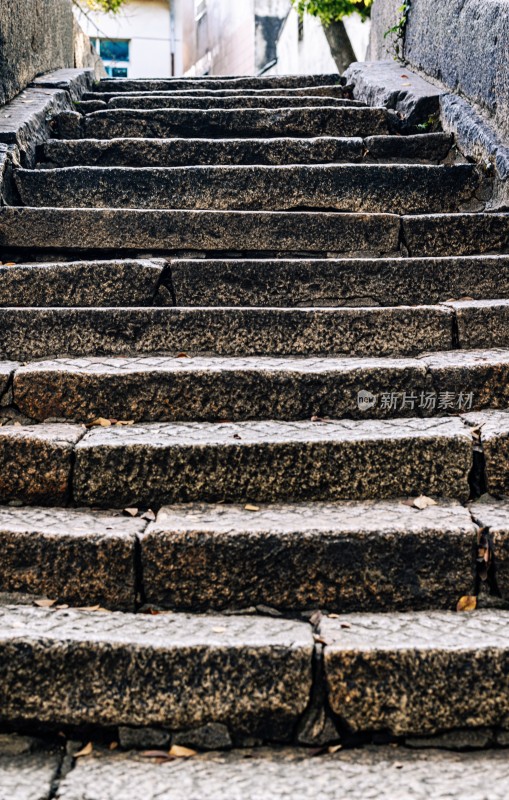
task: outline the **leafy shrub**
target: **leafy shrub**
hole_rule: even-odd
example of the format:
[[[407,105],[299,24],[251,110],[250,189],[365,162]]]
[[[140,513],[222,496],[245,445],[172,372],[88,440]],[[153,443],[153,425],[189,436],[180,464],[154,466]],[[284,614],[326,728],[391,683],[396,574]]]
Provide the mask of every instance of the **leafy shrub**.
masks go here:
[[[340,21],[345,17],[349,16],[354,13],[358,13],[363,21],[370,17],[372,7],[375,0],[292,0],[293,5],[301,17],[306,13],[320,18],[323,24],[327,26],[334,22]]]

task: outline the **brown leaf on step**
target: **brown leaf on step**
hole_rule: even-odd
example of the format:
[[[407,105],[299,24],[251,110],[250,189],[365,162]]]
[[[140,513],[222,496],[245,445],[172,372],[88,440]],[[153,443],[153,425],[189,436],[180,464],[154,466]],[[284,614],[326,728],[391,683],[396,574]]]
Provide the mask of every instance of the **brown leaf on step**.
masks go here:
[[[242,438],[239,434],[233,434],[233,438],[239,440],[243,439]]]
[[[123,514],[131,517],[135,517],[138,515],[138,511],[140,511],[136,508],[126,508],[123,510]]]
[[[409,77],[408,75],[404,74],[403,73],[400,77],[404,79],[408,79]]]
[[[141,758],[156,759],[161,759],[162,761],[166,761],[171,759],[170,755],[166,751],[158,750],[147,750],[149,751],[144,751],[140,753]]]
[[[414,499],[413,498],[412,506],[420,510],[423,510],[429,507],[438,505],[436,501],[424,495],[422,495]]]
[[[134,420],[125,420],[127,421],[119,420],[121,421],[116,421],[115,424],[117,426],[130,426],[134,425]]]
[[[115,741],[114,741],[109,744],[109,748],[107,748],[111,751],[118,749],[119,745],[119,743]]]
[[[55,608],[57,610],[65,610],[69,608],[70,606],[67,604],[58,604],[60,605],[56,605]]]
[[[315,422],[328,423],[332,421],[329,418],[316,416],[312,416],[310,419],[311,422]]]
[[[349,629],[351,628],[351,624],[347,622],[342,622],[341,624],[341,628],[345,629]]]
[[[318,634],[313,634],[314,641],[317,643],[322,644],[325,646],[331,643],[323,637]]]
[[[78,607],[77,610],[87,612],[95,612],[100,610],[100,605],[96,605],[92,606]]]
[[[169,755],[176,758],[187,758],[192,757],[197,755],[197,751],[181,746],[177,745],[173,745],[169,751]]]
[[[477,596],[462,596],[457,603],[456,612],[470,612],[475,610],[477,606]]]
[[[187,353],[183,352],[182,352],[178,354],[177,354],[176,358],[190,358],[190,357]]]
[[[335,613],[331,613],[326,616],[331,619],[339,619],[340,617],[340,615]]]
[[[16,263],[14,262],[8,262],[3,265],[3,266],[10,267],[16,266]]]
[[[81,750],[74,754],[74,758],[78,758],[83,757],[90,755],[93,751],[93,744],[94,743],[90,742],[88,744],[84,746]]]
[[[244,506],[244,510],[253,512],[257,512],[261,510],[260,509],[259,507],[252,504],[247,504]]]
[[[58,601],[54,600],[46,599],[42,599],[40,600],[35,600],[34,603],[35,606],[43,608],[49,608],[53,607],[56,603]]]
[[[337,744],[328,747],[326,751],[330,754],[338,753],[337,752],[343,749],[341,744]]]
[[[150,521],[154,521],[156,518],[156,514],[150,509],[148,509],[141,517],[141,519]]]
[[[99,417],[86,424],[85,428],[102,427],[109,427],[112,425],[111,420],[101,417]]]
[[[313,613],[309,619],[310,624],[314,626],[318,625],[323,617],[322,611],[318,610],[314,612]]]

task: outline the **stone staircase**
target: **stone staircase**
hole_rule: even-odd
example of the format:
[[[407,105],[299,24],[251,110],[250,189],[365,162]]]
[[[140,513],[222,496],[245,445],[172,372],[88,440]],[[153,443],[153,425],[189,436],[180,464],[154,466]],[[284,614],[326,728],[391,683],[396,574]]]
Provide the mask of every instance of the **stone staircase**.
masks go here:
[[[110,741],[173,743],[206,749],[279,743],[327,746],[462,735],[504,745],[509,727],[509,614],[504,601],[509,591],[509,352],[509,214],[489,211],[490,180],[479,167],[462,159],[449,135],[439,132],[402,135],[395,112],[361,105],[337,76],[149,81],[106,80],[51,122],[54,138],[39,147],[37,165],[15,170],[11,204],[0,208],[0,398],[0,587],[7,602],[0,608],[0,718],[4,726],[96,735]],[[455,613],[460,595],[480,595],[476,612]]]

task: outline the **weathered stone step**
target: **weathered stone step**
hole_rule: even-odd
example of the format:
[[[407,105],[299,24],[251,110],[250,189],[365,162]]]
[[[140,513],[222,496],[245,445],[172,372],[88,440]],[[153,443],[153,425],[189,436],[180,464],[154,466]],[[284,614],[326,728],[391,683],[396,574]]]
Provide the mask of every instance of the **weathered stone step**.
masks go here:
[[[211,84],[211,88],[193,88],[193,84],[187,84],[185,88],[177,89],[172,89],[160,82],[160,86],[152,90],[139,91],[139,89],[131,91],[120,90],[102,91],[100,86],[94,91],[82,93],[82,101],[91,101],[98,100],[108,102],[117,97],[150,97],[155,95],[173,97],[210,97],[214,98],[244,96],[266,97],[277,96],[291,97],[308,96],[313,97],[343,98],[350,99],[351,91],[342,85],[304,86],[299,87],[247,88],[225,88],[215,89]],[[364,104],[359,101],[353,100],[354,104]]]
[[[457,418],[312,422],[156,423],[128,427],[92,428],[76,446],[73,483],[75,504],[93,507],[155,507],[167,503],[203,501],[208,502],[265,502],[304,500],[382,499],[415,494],[446,496],[465,500],[469,497],[468,477],[472,464],[472,438],[466,426]]]
[[[211,94],[199,97],[181,96],[170,93],[164,94],[152,94],[128,95],[122,93],[106,102],[100,94],[92,100],[85,100],[75,104],[78,111],[86,112],[107,109],[161,109],[165,108],[196,109],[234,109],[253,108],[280,109],[294,107],[300,108],[309,107],[366,107],[365,103],[344,98],[300,95],[301,96],[264,95],[252,94],[254,95],[218,96]]]
[[[56,508],[10,508],[0,506],[0,543],[2,558],[0,562],[0,586],[2,592],[23,597],[27,595],[40,596],[81,607],[100,605],[112,610],[134,611],[139,585],[135,570],[137,536],[146,529],[148,522],[140,517],[134,518],[111,511],[104,512]]]
[[[58,611],[18,606],[0,608],[0,677],[4,692],[1,713],[2,722],[21,719],[38,723],[155,726],[172,730],[187,729],[214,722],[227,726],[233,736],[253,735],[268,739],[291,740],[294,727],[308,704],[311,690],[313,641],[310,625],[286,620],[228,616],[106,614],[69,610]]]
[[[163,305],[164,297],[158,290],[167,263],[163,260],[137,260],[19,263],[8,266],[0,266],[0,307],[39,306],[48,307],[61,306],[74,307],[97,306],[151,306],[156,302]]]
[[[313,795],[323,800],[337,800],[339,788],[341,800],[359,800],[360,795],[371,800],[384,800],[388,798],[450,800],[455,799],[485,800],[488,790],[490,800],[506,800],[507,772],[507,751],[494,749],[477,752],[418,751],[405,747],[377,747],[348,749],[317,758],[312,750],[258,748],[250,751],[243,750],[170,761],[161,768],[156,768],[143,757],[133,752],[118,755],[96,747],[91,757],[77,759],[75,768],[61,779],[59,796],[68,800],[82,800],[89,797],[99,797],[103,800],[132,800],[132,786],[143,787],[145,800],[158,800],[163,797],[173,800],[189,800],[191,786],[195,796],[205,800],[225,800],[225,787],[239,787],[238,797],[278,800],[309,800]],[[468,741],[468,736],[461,732],[450,736],[450,742]],[[483,737],[481,733],[478,739],[495,742],[495,735]],[[51,775],[52,758],[46,754],[47,768]],[[500,741],[505,744],[505,735],[501,732]],[[50,792],[51,780],[47,777],[46,783]],[[46,784],[39,779],[38,786]]]
[[[418,255],[433,256],[454,254],[461,255],[489,252],[509,253],[509,213],[494,212],[490,213],[451,214],[447,216],[436,214],[408,217],[403,220],[403,236],[410,255]]]
[[[32,505],[64,505],[69,502],[71,493],[71,480],[75,445],[86,432],[84,426],[65,424],[47,424],[43,425],[8,426],[0,427],[0,503],[14,502]]]
[[[170,259],[172,282],[178,306],[246,306],[320,307],[333,306],[414,305],[443,302],[464,297],[479,299],[509,298],[509,256],[486,255],[435,258],[347,259],[228,259]],[[466,347],[491,346],[487,335],[480,345],[466,343]],[[467,342],[468,327],[462,325],[462,338]],[[460,315],[464,313],[461,305],[456,306]]]
[[[0,209],[0,247],[60,250],[82,252],[88,249],[143,252],[180,250],[252,252],[309,252],[375,255],[394,253],[399,251],[400,217],[388,214],[352,214],[305,212],[178,211],[164,210],[24,208],[4,207]]]
[[[495,575],[498,588],[503,598],[509,599],[509,498],[497,499],[486,494],[469,506],[470,513],[476,524],[482,528],[484,533],[489,535],[495,560]],[[493,439],[488,431],[484,432],[484,426],[481,432],[485,442]],[[503,427],[499,425],[499,433]]]
[[[479,177],[473,165],[440,166],[422,165],[362,165],[269,166],[208,166],[161,168],[101,167],[70,167],[53,170],[16,170],[15,180],[23,205],[65,207],[245,210],[287,210],[312,208],[330,210],[361,212],[421,213],[425,211],[454,211],[471,203],[479,186]]]
[[[267,137],[364,136],[388,134],[388,111],[384,108],[340,108],[324,106],[320,108],[252,109],[215,109],[207,110],[165,109],[143,110],[115,109],[98,111],[85,116],[78,116],[76,138],[111,139],[121,137],[162,138],[184,137],[192,132],[192,137],[213,138],[224,138],[230,136],[237,138]],[[58,128],[58,116],[56,122]]]
[[[509,656],[509,612],[488,610],[469,613],[427,612],[400,614],[345,615],[337,619],[323,618],[319,631],[325,642],[324,659],[329,701],[332,711],[340,716],[343,723],[352,732],[368,731],[390,733],[397,736],[419,733],[425,735],[461,728],[500,727],[506,729],[509,710],[507,679]]]
[[[330,86],[338,87],[346,84],[338,74],[316,74],[314,75],[298,75],[254,77],[237,77],[233,76],[217,77],[154,79],[116,79],[112,80],[104,79],[97,83],[95,88],[100,92],[143,92],[171,90],[179,91],[195,89],[204,89],[208,91],[218,89],[284,89]]]
[[[323,608],[332,611],[379,611],[433,608],[453,609],[459,596],[470,593],[473,582],[472,550],[477,530],[468,512],[458,502],[446,501],[420,511],[399,500],[358,503],[323,503],[259,506],[250,511],[241,506],[196,504],[168,506],[160,510],[156,520],[140,536],[145,603],[156,607],[184,610],[236,609],[264,605],[282,610]]]
[[[453,311],[447,306],[422,306],[418,307],[319,309],[223,308],[0,308],[0,358],[19,360],[46,358],[53,356],[146,355],[150,354],[213,353],[220,355],[353,355],[359,356],[414,355],[427,351],[446,350],[453,348]]]
[[[42,151],[45,161],[38,164],[39,168],[91,165],[95,166],[168,167],[199,165],[243,165],[250,164],[269,165],[358,162],[363,158],[391,162],[416,161],[422,163],[438,163],[446,158],[451,146],[451,137],[445,134],[432,134],[402,137],[386,136],[358,138],[319,137],[315,138],[231,139],[125,139],[103,140],[90,139],[72,140],[52,139],[45,143]]]
[[[464,419],[475,431],[482,449],[484,464],[484,475],[487,491],[494,495],[501,496],[509,496],[509,410],[492,410],[489,409],[464,415]]]
[[[405,500],[385,501],[260,505],[248,510],[242,505],[183,504],[161,508],[155,522],[112,511],[0,507],[0,585],[3,593],[24,602],[41,596],[77,607],[101,606],[111,610],[133,611],[142,597],[145,607],[199,611],[244,609],[260,605],[292,612],[321,608],[332,612],[437,608],[452,609],[460,595],[470,592],[473,581],[472,547],[477,541],[477,530],[468,512],[457,501],[445,500],[420,512]]]
[[[156,421],[207,421],[262,419],[300,420],[314,417],[362,419],[446,415],[487,408],[506,408],[509,404],[509,350],[451,351],[414,359],[332,358],[283,358],[160,357],[64,359],[38,362],[18,368],[12,363],[14,403],[25,416],[38,421],[54,418],[88,421],[101,417],[145,422]]]

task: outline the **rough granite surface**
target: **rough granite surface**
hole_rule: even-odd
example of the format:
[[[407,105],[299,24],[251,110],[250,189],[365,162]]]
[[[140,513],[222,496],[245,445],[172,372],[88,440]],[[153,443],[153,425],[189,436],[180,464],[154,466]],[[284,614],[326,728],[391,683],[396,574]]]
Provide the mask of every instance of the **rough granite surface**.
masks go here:
[[[467,511],[459,504],[447,501],[420,511],[401,501],[373,501],[362,503],[319,503],[287,505],[262,505],[251,511],[241,506],[196,504],[164,507],[140,538],[146,603],[169,608],[203,610],[267,605],[281,609],[326,608],[331,611],[384,610],[427,608],[453,608],[458,596],[470,590],[472,567],[471,549],[477,531]]]
[[[411,494],[441,495],[465,500],[469,496],[468,475],[472,461],[472,446],[470,433],[457,418],[424,419],[315,422],[270,422],[145,424],[128,428],[91,429],[76,448],[76,462],[74,476],[74,498],[77,504],[119,507],[193,501],[255,501],[388,498]]]
[[[107,614],[69,610],[59,611],[9,606],[0,609],[0,674],[5,694],[0,716],[5,721],[19,718],[63,724],[142,725],[174,729],[195,727],[208,722],[219,722],[240,733],[285,739],[290,737],[294,725],[308,703],[311,684],[311,661],[313,642],[310,626],[292,621],[240,616],[158,615]]]
[[[482,611],[463,613],[433,611],[401,614],[363,614],[345,615],[338,619],[324,618],[320,624],[320,635],[327,642],[324,652],[329,701],[332,709],[351,731],[388,731],[395,735],[436,733],[464,726],[471,728],[494,725],[504,728],[509,725],[508,678],[509,611]]]
[[[504,495],[509,494],[509,411],[498,411],[488,409],[480,412],[463,415],[465,420],[472,428],[478,429],[485,462],[485,474],[488,492],[495,495]]]
[[[494,548],[495,558],[496,580],[501,593],[504,598],[509,598],[509,502],[508,498],[497,499],[493,497],[483,497],[482,500],[472,503],[469,507],[473,518],[477,524],[488,531]]]

